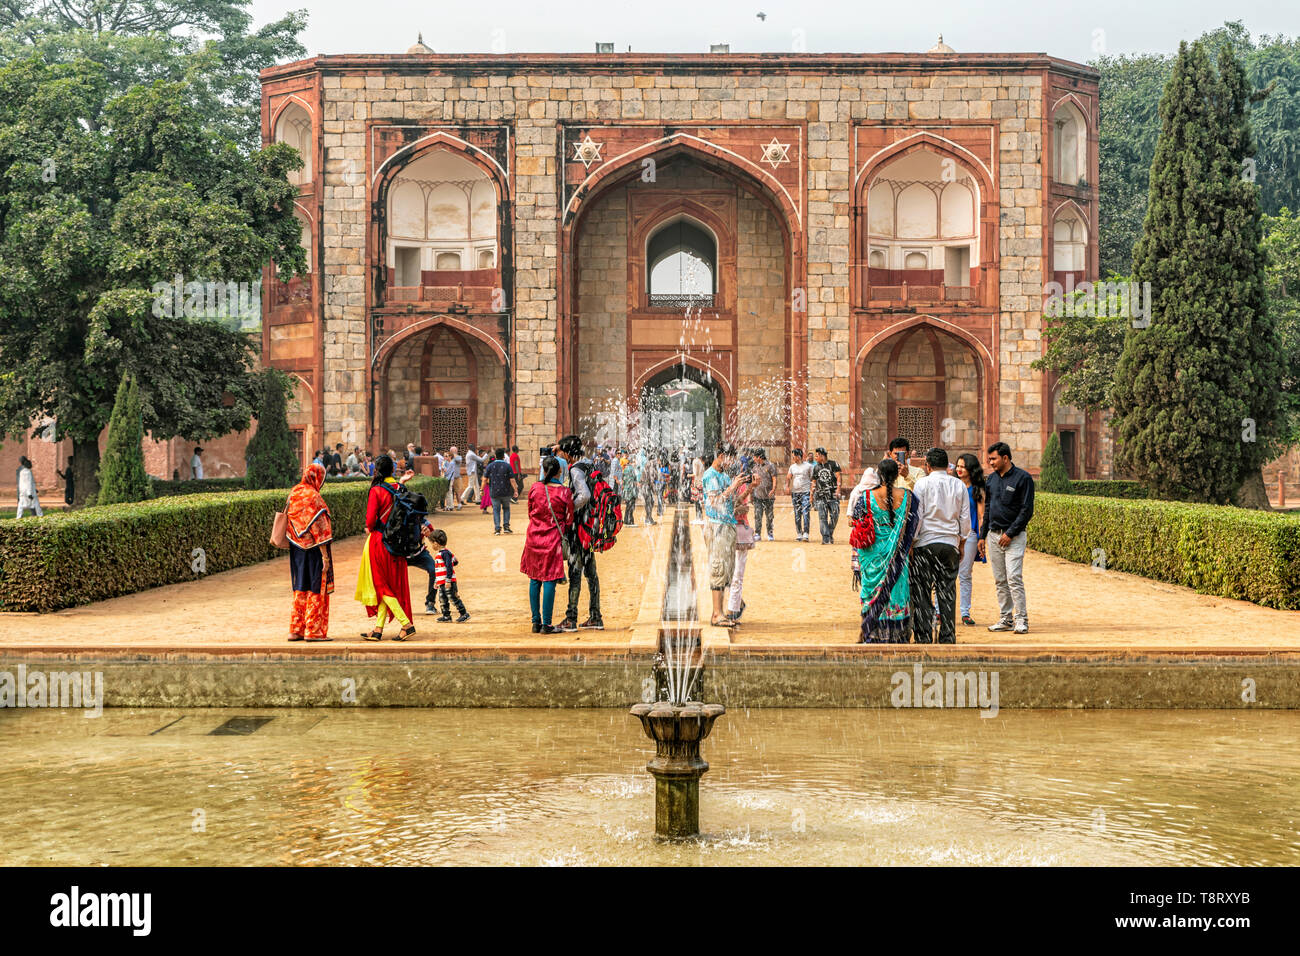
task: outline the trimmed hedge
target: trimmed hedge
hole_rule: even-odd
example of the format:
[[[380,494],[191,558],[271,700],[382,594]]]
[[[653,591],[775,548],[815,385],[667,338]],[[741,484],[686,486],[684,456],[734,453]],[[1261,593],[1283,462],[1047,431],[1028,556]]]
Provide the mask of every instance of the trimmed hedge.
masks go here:
[[[1192,588],[1196,591],[1283,609],[1300,609],[1300,517],[1231,507],[1154,500],[1132,501],[1098,497],[1088,498],[1043,493],[1035,495],[1035,512],[1029,528],[1029,547],[1073,561],[1092,564],[1095,548],[1104,551],[1105,567]]]
[[[152,489],[152,496],[156,498],[228,491],[240,491],[247,490],[245,477],[226,477],[222,478],[167,480],[152,479],[151,483]],[[368,483],[371,479],[366,476],[352,476],[350,477],[327,477],[325,484],[326,488],[339,483],[364,481]]]
[[[63,514],[49,514],[41,520],[0,521],[0,610],[45,612],[88,603],[265,561],[283,553],[268,543],[274,513],[285,505],[288,489],[179,496],[135,503],[106,506]],[[369,483],[327,482],[322,493],[331,511],[336,539],[362,532]],[[439,502],[446,493],[446,479],[420,476],[407,483],[411,490]]]
[[[1105,497],[1125,499],[1146,499],[1151,498],[1150,490],[1140,482],[1129,480],[1084,480],[1071,480],[1069,494],[1093,497]]]

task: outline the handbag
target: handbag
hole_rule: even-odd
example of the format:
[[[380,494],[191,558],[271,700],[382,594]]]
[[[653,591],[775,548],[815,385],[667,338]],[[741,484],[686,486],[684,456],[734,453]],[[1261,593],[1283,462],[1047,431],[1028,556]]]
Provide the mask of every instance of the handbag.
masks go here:
[[[850,536],[850,544],[852,548],[864,550],[871,548],[875,542],[875,533],[874,520],[869,501],[862,517],[852,520],[852,528]]]
[[[275,512],[269,542],[278,549],[289,549],[289,542],[287,531],[288,526],[287,517],[287,499],[285,509]]]
[[[747,524],[737,522],[736,527],[736,546],[738,550],[750,550],[754,547],[755,541],[755,534],[752,526]]]

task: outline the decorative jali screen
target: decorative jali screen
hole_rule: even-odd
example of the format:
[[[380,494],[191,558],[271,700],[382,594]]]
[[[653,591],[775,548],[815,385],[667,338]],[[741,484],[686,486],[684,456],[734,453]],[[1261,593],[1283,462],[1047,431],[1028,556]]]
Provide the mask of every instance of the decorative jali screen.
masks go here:
[[[468,442],[468,408],[464,406],[435,406],[430,409],[431,419],[431,446],[436,449],[444,449],[454,445],[464,450]]]
[[[934,418],[935,414],[933,407],[900,406],[897,410],[898,422],[897,432],[900,437],[907,439],[914,455],[923,455],[935,442]]]

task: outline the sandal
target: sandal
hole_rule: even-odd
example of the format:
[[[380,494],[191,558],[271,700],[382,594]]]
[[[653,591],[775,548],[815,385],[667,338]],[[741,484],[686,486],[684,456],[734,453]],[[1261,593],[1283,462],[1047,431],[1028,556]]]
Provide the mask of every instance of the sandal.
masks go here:
[[[406,641],[416,633],[416,630],[413,624],[402,628],[398,634],[393,637],[392,640],[400,642]]]
[[[291,632],[288,638],[288,642],[296,642],[304,640],[304,636],[299,633]]]
[[[711,620],[711,625],[717,627],[730,628],[734,628],[737,626],[735,621],[725,617],[721,620]]]
[[[376,630],[369,632],[362,632],[361,635],[366,641],[377,642],[382,640],[382,630]]]
[[[313,643],[318,642],[329,642],[333,640],[333,639],[327,636],[322,637],[318,637],[306,638],[305,641]]]

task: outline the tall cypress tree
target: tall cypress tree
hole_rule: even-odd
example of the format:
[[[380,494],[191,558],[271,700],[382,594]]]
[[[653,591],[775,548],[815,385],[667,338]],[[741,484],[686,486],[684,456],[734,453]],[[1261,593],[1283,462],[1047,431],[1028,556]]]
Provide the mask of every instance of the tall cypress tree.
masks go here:
[[[149,497],[150,487],[145,469],[142,444],[144,433],[139,390],[134,376],[126,375],[120,382],[110,419],[105,450],[98,473],[99,485],[97,504],[101,505],[139,501]]]
[[[271,368],[263,372],[263,392],[257,419],[257,431],[248,444],[246,485],[249,489],[281,488],[293,486],[302,474],[295,445],[287,423],[286,400],[287,383],[283,374]]]
[[[1069,494],[1073,491],[1058,433],[1054,432],[1049,436],[1041,461],[1037,487],[1045,492]]]
[[[1160,103],[1162,129],[1151,170],[1148,212],[1134,254],[1134,279],[1150,283],[1152,297],[1149,327],[1128,329],[1112,392],[1118,468],[1150,485],[1159,495],[1226,504],[1277,449],[1278,397],[1283,373],[1277,330],[1266,308],[1258,190],[1251,176],[1253,151],[1247,108],[1251,95],[1243,70],[1229,48],[1221,51],[1217,72],[1200,42],[1182,46]]]

